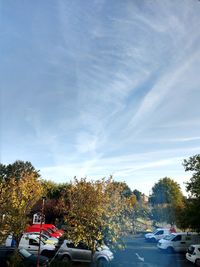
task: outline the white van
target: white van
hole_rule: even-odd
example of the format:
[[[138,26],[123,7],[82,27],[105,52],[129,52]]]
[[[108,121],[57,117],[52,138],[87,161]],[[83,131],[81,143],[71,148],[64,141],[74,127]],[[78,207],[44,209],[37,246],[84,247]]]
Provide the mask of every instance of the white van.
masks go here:
[[[156,242],[161,239],[165,237],[165,236],[170,234],[171,233],[170,229],[161,228],[157,228],[153,233],[149,233],[145,234],[145,240],[151,242]]]
[[[37,255],[39,247],[39,237],[36,235],[23,234],[20,240],[19,244],[19,248],[23,248],[29,251],[30,253],[35,254]],[[55,246],[51,244],[45,244],[41,239],[40,244],[40,254],[44,256],[51,257],[55,254]]]
[[[178,233],[173,233],[160,240],[157,245],[157,246],[160,250],[164,250],[170,252],[186,252],[188,248],[191,244],[196,244],[200,243],[200,236],[198,233],[190,232],[182,232]]]

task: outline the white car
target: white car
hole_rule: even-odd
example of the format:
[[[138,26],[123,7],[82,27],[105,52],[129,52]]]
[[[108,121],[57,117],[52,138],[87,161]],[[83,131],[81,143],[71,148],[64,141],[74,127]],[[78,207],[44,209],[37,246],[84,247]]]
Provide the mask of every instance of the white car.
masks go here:
[[[38,254],[39,246],[39,241],[40,243],[40,254],[44,256],[51,257],[52,257],[55,255],[56,249],[54,245],[50,244],[46,244],[41,240],[38,239],[40,238],[36,235],[23,234],[20,240],[18,248],[24,248],[28,251],[33,254]]]
[[[145,234],[145,240],[151,242],[156,242],[161,239],[170,234],[170,232],[171,234],[170,229],[161,228],[157,228],[153,233],[149,233]]]
[[[195,265],[200,266],[200,244],[195,244],[197,245],[191,245],[188,249],[187,253],[186,254],[186,259],[191,262],[197,264]]]
[[[46,244],[51,244],[57,246],[59,242],[58,238],[50,237],[49,237],[46,235],[42,233],[41,234],[41,240]],[[27,232],[29,233],[24,233],[30,236],[32,235],[37,236],[39,237],[40,235],[40,233],[36,232]]]
[[[186,252],[189,246],[193,244],[196,244],[200,242],[200,236],[198,233],[192,232],[181,232],[179,233],[173,233],[160,240],[157,245],[157,247],[161,250],[166,251],[170,253],[175,252]]]

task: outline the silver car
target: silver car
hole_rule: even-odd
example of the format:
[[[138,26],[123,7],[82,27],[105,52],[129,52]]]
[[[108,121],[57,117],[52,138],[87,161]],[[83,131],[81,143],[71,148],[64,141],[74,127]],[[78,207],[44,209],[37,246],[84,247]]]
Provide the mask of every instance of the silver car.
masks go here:
[[[88,249],[88,247],[82,243],[80,242],[76,247],[71,241],[65,240],[64,241],[59,250],[57,254],[57,258],[62,261],[68,263],[75,261],[80,262],[91,262],[92,260],[92,253],[90,249]],[[97,263],[97,267],[104,266],[109,266],[110,261],[114,259],[113,254],[107,246],[102,246],[98,247],[93,256],[93,262]]]

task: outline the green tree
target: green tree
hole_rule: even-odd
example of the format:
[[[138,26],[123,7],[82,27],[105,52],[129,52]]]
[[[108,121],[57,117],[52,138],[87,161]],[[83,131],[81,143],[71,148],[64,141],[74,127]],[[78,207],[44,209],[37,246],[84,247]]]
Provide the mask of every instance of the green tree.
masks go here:
[[[41,177],[40,176],[39,171],[35,169],[31,163],[31,162],[26,161],[26,162],[19,160],[18,160],[14,162],[14,163],[6,165],[2,164],[0,164],[0,177],[1,181],[3,179],[8,180],[9,178],[13,178],[13,177],[18,180],[21,178],[22,174],[27,175],[33,175],[37,178]]]
[[[182,224],[183,224],[191,229],[198,231],[200,231],[200,226],[199,222],[200,214],[200,154],[190,157],[187,161],[186,159],[183,161],[183,165],[185,169],[186,172],[191,171],[192,172],[192,176],[190,180],[186,185],[186,189],[190,194],[187,200],[186,199],[186,203],[183,216],[182,218],[185,218],[185,220],[181,220]]]
[[[138,190],[136,188],[133,192],[133,193],[136,197],[137,201],[141,201],[142,197],[142,193]]]
[[[185,159],[183,163],[183,165],[185,169],[186,172],[189,171],[193,172],[192,176],[190,180],[187,184],[187,186],[186,188],[189,193],[190,191],[191,196],[196,198],[200,198],[200,154],[198,154],[196,155],[191,157],[187,160]]]
[[[116,188],[119,188],[120,186],[122,193],[122,195],[125,197],[129,197],[133,195],[133,194],[131,190],[128,185],[124,182],[119,182],[113,181],[113,185],[116,185]]]
[[[162,179],[161,179],[154,185],[152,189],[152,193],[150,197],[150,202],[152,205],[152,211],[153,219],[157,221],[158,222],[166,222],[171,224],[172,225],[176,223],[178,219],[178,215],[177,211],[184,208],[184,197],[181,191],[179,184],[170,178],[166,177]]]

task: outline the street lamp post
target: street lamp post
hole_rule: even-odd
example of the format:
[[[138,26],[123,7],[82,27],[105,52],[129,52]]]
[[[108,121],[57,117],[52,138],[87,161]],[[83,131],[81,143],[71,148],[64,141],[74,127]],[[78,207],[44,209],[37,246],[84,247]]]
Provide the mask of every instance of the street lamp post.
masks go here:
[[[42,198],[42,206],[41,211],[40,222],[40,226],[39,241],[38,253],[37,262],[37,267],[41,267],[39,266],[40,254],[41,240],[42,225],[44,217],[44,211],[45,199],[47,198],[43,197]]]

